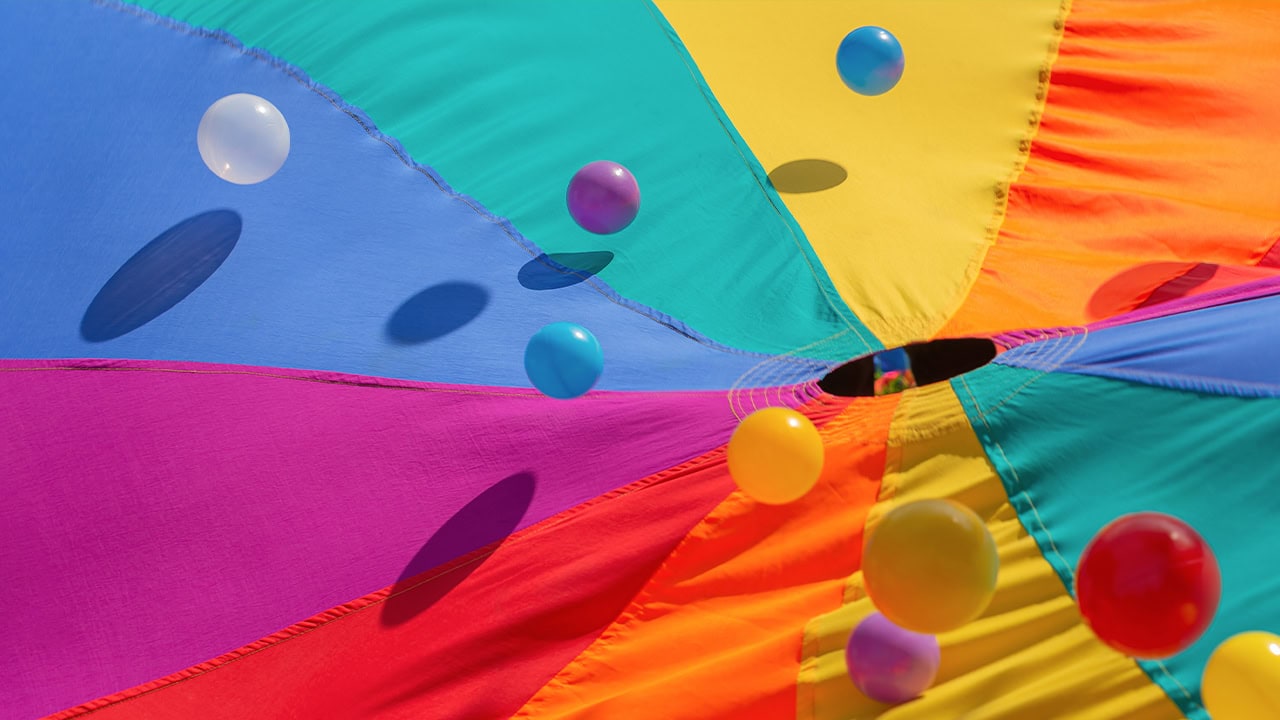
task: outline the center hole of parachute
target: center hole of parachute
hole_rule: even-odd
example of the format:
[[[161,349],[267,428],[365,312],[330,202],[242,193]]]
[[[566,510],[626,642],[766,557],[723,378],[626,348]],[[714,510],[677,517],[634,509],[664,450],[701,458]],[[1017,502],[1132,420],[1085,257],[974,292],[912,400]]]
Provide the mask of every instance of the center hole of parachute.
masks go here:
[[[889,349],[865,356],[839,366],[819,381],[819,387],[828,394],[846,397],[886,395],[913,387],[938,383],[977,369],[989,363],[998,354],[995,342],[985,338],[955,338],[930,341]]]

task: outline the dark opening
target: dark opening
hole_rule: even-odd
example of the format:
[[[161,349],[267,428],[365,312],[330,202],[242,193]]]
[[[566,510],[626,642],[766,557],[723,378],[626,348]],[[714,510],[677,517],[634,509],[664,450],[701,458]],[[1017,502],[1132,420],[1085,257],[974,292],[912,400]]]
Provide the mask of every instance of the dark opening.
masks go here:
[[[990,362],[996,355],[996,346],[991,340],[984,338],[956,338],[911,344],[866,356],[840,366],[819,381],[819,387],[828,394],[847,397],[870,396],[887,393],[885,384],[881,382],[881,391],[877,393],[877,381],[883,378],[886,372],[895,373],[903,372],[901,358],[904,352],[908,361],[905,371],[914,377],[906,386],[920,386],[944,381],[976,369]]]

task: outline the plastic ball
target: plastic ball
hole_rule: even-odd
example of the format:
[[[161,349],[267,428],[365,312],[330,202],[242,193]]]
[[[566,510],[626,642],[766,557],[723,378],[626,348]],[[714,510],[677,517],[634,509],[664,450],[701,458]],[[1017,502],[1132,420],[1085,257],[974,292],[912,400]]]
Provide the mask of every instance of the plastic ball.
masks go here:
[[[628,169],[618,163],[607,161],[596,161],[583,166],[571,179],[567,193],[567,206],[572,218],[583,228],[595,234],[610,234],[618,232],[629,226],[638,214],[640,203],[640,190],[634,177]]]
[[[882,28],[871,26],[856,28],[844,38],[839,47],[836,58],[837,69],[841,78],[849,88],[862,95],[875,96],[889,91],[898,83],[904,71],[905,61],[903,50],[896,37]]]
[[[254,95],[241,93],[226,96],[213,103],[201,118],[197,133],[198,149],[205,164],[212,172],[228,182],[245,185],[259,183],[273,176],[284,164],[290,149],[290,130],[282,114],[271,102]]]
[[[593,334],[580,325],[567,322],[557,322],[545,326],[534,335],[527,344],[524,359],[526,372],[534,387],[547,396],[559,399],[570,399],[583,395],[592,388],[597,381],[603,369],[603,354],[600,344]]]
[[[895,624],[912,631],[935,634],[953,630],[977,618],[986,608],[994,594],[999,564],[996,546],[985,524],[972,510],[954,501],[943,499],[926,499],[903,504],[884,515],[868,536],[864,550],[862,569],[867,593],[877,609]]]
[[[1266,632],[1255,631],[1235,635],[1218,646],[1209,658],[1203,675],[1201,689],[1205,706],[1214,720],[1255,720],[1259,718],[1280,718],[1280,636]]]
[[[787,408],[774,407],[756,411],[743,420],[735,430],[727,447],[727,460],[729,472],[740,489],[755,500],[767,504],[785,504],[799,499],[812,489],[821,475],[824,459],[824,445],[819,433],[811,421],[803,415]]]
[[[1177,518],[1159,513],[1145,512],[1120,517],[1103,528],[1086,546],[1079,561],[1075,583],[1076,597],[1084,621],[1106,645],[1135,658],[1154,659],[1172,656],[1191,645],[1208,628],[1219,603],[1221,584],[1218,564],[1209,546],[1195,530]]]
[[[897,626],[880,613],[873,613],[858,624],[850,636],[846,649],[846,657],[848,672],[856,687],[865,695],[874,701],[891,704],[906,702],[920,695],[932,685],[938,672],[941,652],[937,639],[932,635],[913,632]]]

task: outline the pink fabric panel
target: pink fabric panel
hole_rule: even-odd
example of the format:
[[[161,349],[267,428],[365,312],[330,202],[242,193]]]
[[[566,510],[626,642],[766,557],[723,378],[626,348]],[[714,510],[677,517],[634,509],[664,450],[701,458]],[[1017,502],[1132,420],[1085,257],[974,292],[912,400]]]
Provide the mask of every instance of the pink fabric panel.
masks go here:
[[[289,370],[133,361],[0,361],[0,389],[7,415],[0,439],[4,500],[0,507],[0,597],[10,610],[0,616],[0,674],[9,693],[76,703],[132,686],[214,657],[336,605],[392,584],[617,487],[683,462],[725,443],[737,421],[724,392],[594,393],[576,401],[552,401],[528,390],[435,385]],[[773,390],[768,402],[797,404],[802,398]],[[582,552],[608,552],[608,538]]]

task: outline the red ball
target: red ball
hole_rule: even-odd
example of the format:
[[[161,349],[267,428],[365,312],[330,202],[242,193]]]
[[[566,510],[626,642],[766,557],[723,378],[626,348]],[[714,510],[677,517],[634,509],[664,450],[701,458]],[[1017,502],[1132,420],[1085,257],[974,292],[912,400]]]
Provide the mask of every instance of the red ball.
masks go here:
[[[1153,659],[1169,657],[1187,648],[1207,629],[1218,607],[1221,590],[1219,566],[1208,544],[1194,529],[1173,516],[1147,512],[1124,516],[1108,524],[1090,542],[1081,556],[1076,577],[1076,596],[1084,621],[1105,644],[1134,658]]]

